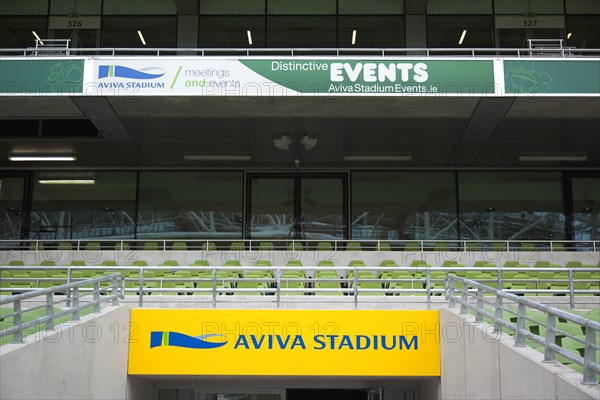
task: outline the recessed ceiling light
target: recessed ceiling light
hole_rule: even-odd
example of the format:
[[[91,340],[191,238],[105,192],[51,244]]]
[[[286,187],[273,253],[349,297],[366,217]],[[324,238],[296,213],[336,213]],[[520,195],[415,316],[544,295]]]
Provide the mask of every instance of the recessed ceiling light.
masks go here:
[[[464,40],[467,33],[467,32],[466,28],[462,33],[459,40],[458,44],[461,45],[462,45]]]
[[[523,155],[519,156],[519,161],[541,162],[554,161],[567,161],[584,162],[588,159],[587,155]]]
[[[37,31],[32,31],[32,33],[37,40],[38,40],[41,45],[44,45],[44,43],[41,39],[36,32]]]
[[[28,162],[35,161],[39,162],[40,161],[59,161],[57,162],[64,161],[74,161],[78,158],[74,155],[11,155],[7,158],[11,161],[23,161]]]
[[[95,183],[95,179],[41,179],[37,182],[41,184],[62,185],[94,185]]]
[[[247,35],[248,43],[251,47],[253,44],[252,35],[250,30],[247,30]]]
[[[343,157],[344,161],[393,161],[391,162],[398,161],[412,161],[412,155],[346,155]]]
[[[352,35],[352,39],[351,44],[353,45],[357,44],[356,43],[357,30],[353,30]]]
[[[251,155],[229,155],[207,154],[185,154],[183,157],[184,160],[189,161],[251,161]]]
[[[567,39],[570,39],[573,33],[571,32],[569,32],[567,36]]]
[[[146,45],[146,42],[144,37],[141,31],[139,29],[137,32],[139,37],[141,41],[144,46]]]

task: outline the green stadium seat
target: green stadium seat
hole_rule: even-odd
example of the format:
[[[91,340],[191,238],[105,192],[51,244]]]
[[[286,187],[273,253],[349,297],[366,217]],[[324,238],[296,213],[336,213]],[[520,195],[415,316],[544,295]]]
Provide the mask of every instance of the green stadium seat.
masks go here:
[[[176,285],[176,282],[163,281],[161,289],[181,289]],[[164,296],[175,296],[180,295],[184,292],[174,291],[162,291],[158,292],[158,291],[152,293],[157,294],[161,293],[160,294]]]
[[[20,260],[10,260],[8,264],[8,266],[23,266],[25,265],[24,261]]]
[[[407,242],[404,247],[404,251],[413,252],[417,252],[421,251],[421,246],[420,242]]]
[[[436,251],[444,251],[446,252],[450,250],[449,243],[445,242],[435,242],[433,250]]]
[[[162,266],[179,266],[179,262],[176,260],[165,260],[162,264]]]
[[[567,268],[580,268],[582,267],[582,263],[579,261],[568,261],[566,265]]]
[[[525,242],[527,243],[521,243],[519,247],[519,250],[522,251],[528,251],[532,252],[537,250],[536,247],[537,246],[533,243]]]
[[[119,242],[115,243],[114,249],[117,251],[126,251],[130,250],[130,244],[127,242]]]
[[[156,251],[160,249],[158,243],[156,242],[144,242],[142,250],[145,251]]]
[[[187,243],[182,241],[175,241],[177,242],[173,242],[171,249],[174,251],[186,251],[188,250]]]
[[[303,265],[301,261],[299,260],[289,260],[286,265],[292,267],[302,267]],[[325,262],[329,260],[324,260],[318,263],[320,266],[322,262]],[[332,265],[333,267],[333,262]]]
[[[509,249],[507,249],[507,244],[503,242],[494,242],[493,244],[492,242],[491,249],[493,251],[501,252],[505,252]]]
[[[552,251],[565,251],[565,245],[562,243],[552,243],[551,246]]]
[[[474,242],[466,242],[466,251],[480,251],[480,247],[479,247],[478,243]]]
[[[98,242],[87,242],[85,246],[85,250],[88,251],[97,251],[101,250],[101,244]]]
[[[243,242],[239,242],[239,241],[237,242],[231,242],[229,250],[232,251],[245,251],[246,249],[245,243]]]
[[[378,245],[378,251],[392,251],[392,249],[390,243],[384,242],[379,242]]]
[[[317,296],[342,296],[343,294],[340,283],[336,282],[319,282],[315,283],[315,288],[318,289],[336,289],[335,291],[321,292],[315,292],[316,297]]]
[[[320,262],[319,260],[318,266],[323,267],[334,267],[335,265],[333,261],[329,260],[321,260]],[[289,267],[289,262],[288,265]]]
[[[258,282],[240,281],[237,286],[238,289],[257,289],[257,291],[243,291],[245,292],[234,290],[234,295],[249,296],[260,296],[266,294],[262,291],[259,290],[267,288],[267,284],[262,282]]]
[[[32,242],[31,244],[30,242],[28,249],[31,251],[39,251],[44,250],[44,243],[42,242]]]
[[[354,251],[354,252],[363,250],[362,249],[361,244],[360,242],[356,242],[350,241],[352,242],[347,242],[346,245],[345,250],[348,251]]]
[[[208,260],[200,259],[196,260],[190,265],[192,266],[196,266],[201,267],[206,266],[206,267],[210,266],[210,264]]]
[[[57,250],[66,251],[71,251],[73,248],[72,244],[69,242],[59,242],[57,246]]]
[[[201,245],[201,251],[216,251],[217,249],[216,244],[213,242],[203,242]]]
[[[349,267],[365,267],[366,265],[364,261],[362,260],[351,260],[349,263]]]
[[[273,242],[261,242],[259,245],[259,250],[264,251],[274,251],[274,246]]]
[[[302,243],[300,242],[290,242],[289,244],[288,242],[287,249],[289,251],[303,251],[304,249],[304,247]]]
[[[42,260],[39,265],[42,266],[56,266],[56,265],[55,261],[51,260]]]
[[[333,251],[333,248],[331,242],[326,242],[320,241],[322,242],[318,242],[317,247],[317,251]]]

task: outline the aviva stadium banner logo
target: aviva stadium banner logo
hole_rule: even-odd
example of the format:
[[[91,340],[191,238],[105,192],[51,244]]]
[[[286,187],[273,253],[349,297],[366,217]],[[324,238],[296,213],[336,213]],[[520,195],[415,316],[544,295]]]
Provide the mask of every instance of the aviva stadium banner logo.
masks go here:
[[[440,376],[439,318],[437,311],[374,311],[276,310],[213,310],[133,309],[131,319],[129,362],[129,374],[226,375],[357,376]],[[198,364],[198,356],[203,359]]]
[[[159,81],[155,81],[165,75],[165,70],[157,67],[152,67],[134,68],[121,65],[98,65],[97,76],[99,81],[98,86],[99,88],[119,90],[120,89],[150,89],[164,88],[166,83]],[[118,78],[108,82],[103,82],[102,80],[108,78]]]

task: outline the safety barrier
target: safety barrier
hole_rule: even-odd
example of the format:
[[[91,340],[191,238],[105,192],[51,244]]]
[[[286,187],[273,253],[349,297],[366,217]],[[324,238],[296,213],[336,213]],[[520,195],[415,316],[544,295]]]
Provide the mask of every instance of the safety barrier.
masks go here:
[[[515,346],[520,347],[526,346],[528,341],[529,345],[538,345],[543,346],[544,362],[555,362],[557,355],[564,358],[565,363],[571,362],[583,368],[583,384],[597,384],[596,374],[600,374],[600,366],[597,362],[596,353],[600,348],[600,344],[597,340],[600,329],[600,323],[506,292],[475,281],[449,274],[446,278],[446,298],[449,302],[449,307],[454,308],[459,303],[461,307],[460,314],[466,315],[469,310],[474,311],[476,322],[482,322],[486,318],[494,327],[494,333],[500,333],[504,328],[514,335]],[[526,312],[529,310],[536,310],[545,314],[546,322],[539,321]],[[564,347],[568,343],[575,344],[574,349],[583,349],[583,355],[568,350]],[[581,335],[574,334],[570,326],[578,328]],[[537,326],[538,335],[531,330],[532,326]],[[508,320],[504,315],[509,315]]]

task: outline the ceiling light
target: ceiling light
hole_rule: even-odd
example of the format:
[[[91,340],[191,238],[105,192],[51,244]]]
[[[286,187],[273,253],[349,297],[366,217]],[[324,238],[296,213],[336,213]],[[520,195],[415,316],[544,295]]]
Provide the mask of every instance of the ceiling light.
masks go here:
[[[519,161],[541,162],[552,161],[567,161],[584,162],[588,159],[587,155],[523,155],[519,156]]]
[[[467,32],[466,28],[462,33],[459,40],[458,44],[461,45],[462,45],[464,40],[467,33]]]
[[[144,37],[141,31],[139,29],[137,32],[139,37],[141,41],[144,46],[146,45],[146,42]]]
[[[300,141],[300,143],[304,146],[305,150],[312,150],[316,145],[318,140],[315,138],[311,138],[309,133],[308,135],[308,133],[302,137]]]
[[[292,141],[289,135],[285,134],[281,134],[283,135],[279,138],[274,140],[273,142],[275,147],[281,150],[289,150],[289,147]]]
[[[247,30],[248,45],[249,44],[251,47],[253,44],[252,35],[250,30]]]
[[[393,161],[391,162],[398,161],[412,161],[412,155],[346,155],[343,157],[344,161]]]
[[[217,154],[185,154],[183,157],[184,160],[189,161],[251,161],[251,155],[239,155],[231,154],[233,155]]]
[[[352,40],[351,44],[354,45],[356,44],[356,40],[357,32],[356,30],[353,30],[352,35]]]
[[[78,158],[74,155],[11,155],[7,158],[11,161],[74,161]]]
[[[570,31],[567,35],[567,36],[568,41],[571,37],[573,33],[571,32]]]
[[[32,31],[32,33],[34,36],[38,41],[41,45],[44,45],[44,43],[41,39],[36,32],[37,31]]]
[[[94,185],[95,183],[95,179],[41,179],[37,182],[41,184],[66,185]]]

